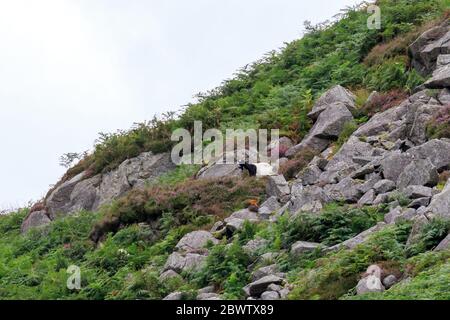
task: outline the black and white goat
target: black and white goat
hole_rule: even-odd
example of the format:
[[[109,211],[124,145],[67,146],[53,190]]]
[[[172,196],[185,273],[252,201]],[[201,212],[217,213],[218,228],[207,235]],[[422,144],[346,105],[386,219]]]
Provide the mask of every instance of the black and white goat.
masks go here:
[[[273,166],[268,163],[259,163],[253,164],[246,162],[239,162],[239,167],[242,171],[246,170],[248,171],[250,176],[255,176],[260,177],[277,175],[277,173],[274,168]]]

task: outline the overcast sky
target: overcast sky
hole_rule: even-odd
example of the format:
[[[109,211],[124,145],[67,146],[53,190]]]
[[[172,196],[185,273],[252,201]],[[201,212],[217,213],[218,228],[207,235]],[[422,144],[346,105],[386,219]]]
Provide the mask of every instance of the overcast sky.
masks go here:
[[[301,36],[304,20],[319,22],[330,18],[348,5],[361,1],[351,0],[158,0],[0,0],[0,209],[20,206],[31,200],[39,200],[66,170],[58,165],[60,155],[69,152],[77,152],[91,149],[98,133],[130,128],[133,123],[150,119],[155,114],[170,110],[177,110],[180,106],[193,101],[193,94],[215,87],[241,67],[259,58],[265,53]]]

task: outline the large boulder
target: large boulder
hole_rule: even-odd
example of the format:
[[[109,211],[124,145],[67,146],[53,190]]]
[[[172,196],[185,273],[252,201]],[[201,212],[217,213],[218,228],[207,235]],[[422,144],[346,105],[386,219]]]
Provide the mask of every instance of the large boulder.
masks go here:
[[[396,151],[388,154],[381,162],[381,169],[383,173],[384,178],[392,181],[396,182],[406,166],[407,166],[412,162],[413,158],[409,153],[401,153],[401,151]]]
[[[439,245],[433,250],[436,251],[444,251],[450,248],[450,234],[448,235],[447,235],[445,239],[441,241]]]
[[[48,212],[50,216],[55,217],[57,213],[66,213],[73,212],[72,209],[74,206],[78,206],[78,204],[72,202],[71,195],[75,187],[79,183],[84,180],[85,172],[79,174],[71,179],[61,184],[54,189],[47,198],[45,202]]]
[[[239,211],[235,212],[229,217],[224,220],[226,223],[226,228],[232,233],[236,231],[241,229],[246,221],[250,223],[255,223],[260,221],[260,219],[258,215],[259,214],[248,209],[244,209]]]
[[[409,149],[407,152],[416,158],[428,158],[435,167],[439,170],[446,168],[450,166],[450,142],[447,141],[434,139],[427,142],[419,146]]]
[[[411,185],[428,186],[433,187],[438,183],[439,177],[438,171],[437,171],[435,166],[427,159],[417,159],[419,160],[414,160],[408,165],[404,169],[400,175],[397,182],[397,186],[401,191],[407,187]]]
[[[291,248],[291,254],[295,256],[302,255],[300,254],[311,252],[315,250],[322,245],[320,243],[316,243],[301,241],[297,241],[299,242],[294,243]]]
[[[440,68],[433,72],[433,74],[432,78],[428,80],[425,84],[425,87],[432,89],[450,88],[450,64],[440,67]]]
[[[325,185],[324,190],[328,197],[335,201],[344,201],[348,203],[356,203],[361,198],[362,194],[360,190],[361,183],[348,177],[341,180],[338,184],[330,185]]]
[[[96,210],[102,205],[108,203],[124,194],[134,188],[140,188],[144,187],[146,183],[153,181],[165,173],[175,168],[169,153],[157,154],[148,152],[142,154],[137,157],[124,161],[117,169],[105,174],[100,174],[87,179],[87,172],[81,173],[69,180],[57,186],[48,196],[45,201],[45,204],[49,214],[53,219],[58,213],[66,214],[77,212],[83,210]]]
[[[417,40],[410,45],[409,50],[412,57],[412,63],[416,70],[423,75],[429,75],[436,67],[438,57],[442,54],[450,54],[450,27],[448,22],[428,30],[421,35]]]
[[[356,109],[355,104],[355,96],[349,91],[343,87],[339,85],[337,85],[324,93],[318,100],[313,107],[312,111],[307,115],[315,121],[323,111],[330,105],[336,103],[341,103],[344,105],[352,112]]]
[[[450,219],[450,180],[449,180],[441,193],[438,194],[433,197],[430,204],[427,209],[426,212],[427,217],[438,217]]]
[[[209,232],[201,230],[202,231],[195,231],[187,234],[180,240],[176,246],[176,249],[180,251],[193,251],[197,250],[202,249],[210,242],[216,245],[219,241]]]
[[[153,181],[165,173],[174,169],[175,165],[171,160],[169,153],[155,154],[149,152],[143,153],[137,157],[125,161],[115,170],[102,176],[102,181],[100,185],[96,202],[94,206],[94,210],[103,204],[108,203],[124,194],[133,188],[142,188],[149,182]]]
[[[401,121],[406,113],[410,102],[408,99],[398,106],[387,110],[383,112],[375,114],[369,121],[358,128],[354,133],[355,136],[360,137],[368,137],[377,136],[383,133],[387,132],[391,132],[397,129],[401,126]]]
[[[244,288],[245,293],[249,296],[255,297],[259,297],[263,292],[265,292],[269,285],[273,284],[277,284],[279,285],[283,283],[283,279],[277,276],[273,275],[269,275],[262,278],[256,281],[251,283]]]
[[[305,187],[301,184],[293,184],[292,193],[289,207],[289,211],[294,215],[299,212],[318,212],[322,209],[324,204],[332,201],[332,199],[327,195],[323,189],[317,186],[307,186]]]
[[[35,228],[42,227],[51,223],[51,221],[49,217],[48,216],[46,211],[35,211],[33,212],[32,212],[26,217],[21,226],[21,233],[25,233],[31,229],[31,228]]]
[[[290,194],[290,189],[288,184],[286,180],[283,175],[279,175],[275,176],[271,176],[267,177],[267,179],[266,192],[269,197],[275,197],[282,200],[287,196]]]
[[[317,120],[307,136],[303,139],[301,143],[293,147],[287,151],[286,156],[291,157],[303,150],[312,150],[317,152],[321,152],[329,146],[331,140],[337,138],[343,130],[346,123],[353,120],[353,116],[346,106],[342,103],[336,103],[329,105],[320,113]]]
[[[194,253],[181,254],[177,252],[173,252],[169,257],[164,267],[164,271],[171,270],[175,271],[177,273],[188,272],[192,272],[199,271],[204,265],[206,261],[206,256]]]

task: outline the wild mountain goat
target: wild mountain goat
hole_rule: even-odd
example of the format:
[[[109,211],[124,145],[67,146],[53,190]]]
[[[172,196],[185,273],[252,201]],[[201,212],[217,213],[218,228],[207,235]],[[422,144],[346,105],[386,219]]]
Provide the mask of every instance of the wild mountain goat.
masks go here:
[[[246,162],[240,162],[239,164],[239,168],[243,171],[245,170],[244,169],[248,171],[250,176],[258,176],[256,177],[270,176],[277,175],[277,173],[274,168],[273,166],[268,163],[257,163],[253,164]]]

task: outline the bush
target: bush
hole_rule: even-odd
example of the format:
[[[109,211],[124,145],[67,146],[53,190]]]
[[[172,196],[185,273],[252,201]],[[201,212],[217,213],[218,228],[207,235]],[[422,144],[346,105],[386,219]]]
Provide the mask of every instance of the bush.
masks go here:
[[[378,222],[383,220],[384,212],[377,208],[365,207],[360,209],[336,204],[326,206],[320,215],[304,213],[298,215],[287,227],[282,236],[283,242],[283,247],[287,248],[296,241],[304,241],[317,242],[327,246],[335,245],[353,237],[375,225]]]
[[[315,156],[315,152],[311,150],[304,150],[299,153],[295,155],[293,159],[289,159],[287,162],[280,166],[279,172],[283,174],[286,179],[289,180],[293,179],[298,173],[308,165]]]
[[[447,105],[442,108],[439,111],[432,119],[427,125],[427,136],[431,139],[450,138],[450,105]]]
[[[377,113],[385,111],[389,109],[397,106],[408,97],[407,93],[402,90],[395,89],[385,93],[379,93],[375,94],[371,100],[363,106],[362,111],[365,115],[372,116]]]
[[[217,245],[213,247],[209,255],[205,266],[202,271],[198,273],[196,281],[202,286],[214,284],[218,288],[224,290],[223,294],[226,299],[236,299],[243,298],[243,293],[242,288],[248,283],[250,276],[247,267],[250,263],[250,259],[247,254],[243,251],[242,247],[237,238],[230,246],[224,245]]]
[[[160,219],[164,213],[171,213],[171,219],[172,227],[193,223],[201,217],[208,216],[221,218],[235,210],[243,208],[246,200],[251,199],[265,199],[265,185],[263,180],[251,178],[241,179],[227,178],[207,180],[195,180],[183,182],[173,186],[169,185],[150,186],[144,190],[134,190],[105,209],[104,217],[93,229],[91,233],[91,239],[97,241],[107,233],[117,231],[121,225],[128,225],[140,222],[161,223]]]
[[[438,219],[434,219],[427,224],[420,230],[419,236],[414,240],[414,243],[407,248],[407,252],[408,256],[413,256],[435,248],[450,232],[450,221]]]

